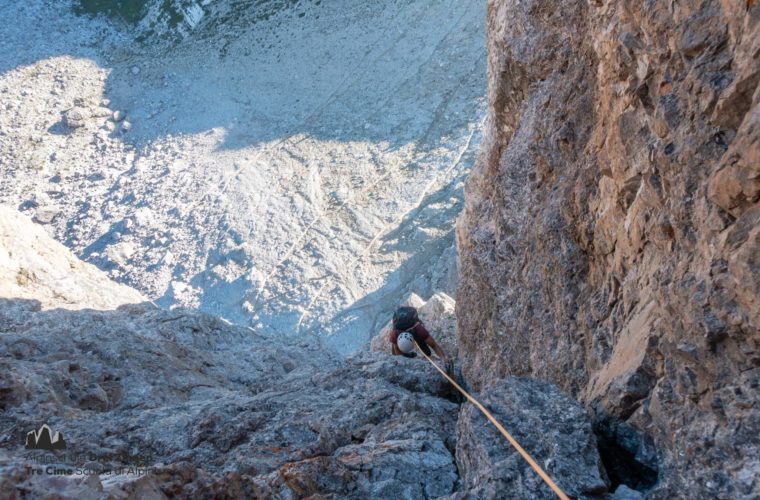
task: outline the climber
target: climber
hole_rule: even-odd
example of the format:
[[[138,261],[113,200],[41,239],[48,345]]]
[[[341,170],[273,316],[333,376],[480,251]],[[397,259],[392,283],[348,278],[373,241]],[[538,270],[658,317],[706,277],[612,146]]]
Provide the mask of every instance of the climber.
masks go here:
[[[391,343],[392,351],[393,355],[401,355],[410,358],[416,357],[414,342],[426,355],[431,356],[431,347],[449,370],[452,365],[440,345],[433,338],[418,317],[416,308],[412,307],[399,307],[393,315],[393,327],[389,339]]]

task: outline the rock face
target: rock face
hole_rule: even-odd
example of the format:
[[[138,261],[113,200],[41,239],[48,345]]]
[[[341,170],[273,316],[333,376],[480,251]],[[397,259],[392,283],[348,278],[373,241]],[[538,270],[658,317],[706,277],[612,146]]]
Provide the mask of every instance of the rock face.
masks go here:
[[[760,215],[760,5],[756,2],[566,2],[509,1],[488,3],[487,24],[489,115],[481,156],[466,186],[466,204],[458,225],[460,284],[457,294],[459,354],[467,380],[478,389],[511,373],[550,379],[594,409],[600,422],[628,429],[616,444],[639,466],[649,461],[633,452],[653,440],[660,475],[654,484],[628,486],[658,498],[688,492],[688,496],[751,498],[760,490]]]

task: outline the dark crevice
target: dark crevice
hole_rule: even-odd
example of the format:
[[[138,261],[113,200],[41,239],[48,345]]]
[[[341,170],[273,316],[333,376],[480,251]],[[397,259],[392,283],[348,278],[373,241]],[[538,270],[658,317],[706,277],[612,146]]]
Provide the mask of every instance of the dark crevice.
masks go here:
[[[453,385],[447,383],[444,390],[437,394],[440,397],[461,406],[465,402],[465,398],[461,394]],[[454,378],[461,386],[463,381],[461,376],[455,376]]]
[[[624,422],[610,418],[606,418],[596,422],[594,426],[601,461],[610,482],[610,491],[615,491],[621,484],[643,493],[648,491],[657,483],[659,475],[657,456],[651,438]]]

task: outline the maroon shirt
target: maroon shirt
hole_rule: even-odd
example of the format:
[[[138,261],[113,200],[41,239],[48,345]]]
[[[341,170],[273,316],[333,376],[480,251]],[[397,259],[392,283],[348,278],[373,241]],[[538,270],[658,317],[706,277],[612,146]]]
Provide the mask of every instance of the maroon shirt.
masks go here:
[[[420,321],[414,327],[408,330],[413,336],[416,342],[421,345],[425,345],[426,341],[431,335]],[[392,344],[396,344],[398,336],[400,332],[396,329],[392,329],[389,339]]]

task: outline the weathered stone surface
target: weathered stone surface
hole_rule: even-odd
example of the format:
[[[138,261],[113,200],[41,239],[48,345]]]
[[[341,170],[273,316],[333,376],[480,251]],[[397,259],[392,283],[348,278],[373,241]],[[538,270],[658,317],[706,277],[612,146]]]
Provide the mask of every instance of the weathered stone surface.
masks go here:
[[[600,472],[600,461],[596,449],[596,440],[585,410],[575,401],[552,384],[533,380],[510,377],[489,388],[477,396],[523,447],[546,471],[564,492],[574,498],[602,498],[608,486]],[[468,494],[476,498],[556,498],[550,489],[478,409],[467,402],[462,408],[457,426],[457,462],[464,484],[464,488],[456,497],[466,498]]]
[[[18,463],[28,455],[21,450],[25,433],[39,425],[42,418],[66,437],[70,451],[102,457],[125,456],[138,452],[155,456],[156,463],[173,464],[188,462],[194,469],[192,482],[202,482],[204,473],[218,478],[226,472],[239,473],[260,486],[262,492],[306,496],[303,489],[313,488],[313,492],[417,498],[443,495],[453,491],[457,475],[451,451],[458,405],[433,393],[442,386],[430,366],[384,356],[345,363],[312,341],[277,341],[205,316],[138,305],[105,312],[56,310],[36,313],[37,305],[25,308],[14,305],[13,323],[3,325],[0,334],[3,379],[2,446],[8,448]],[[16,487],[56,488],[33,477],[16,481]],[[337,475],[345,479],[333,484],[320,484],[324,477]],[[190,497],[193,490],[183,484],[175,493]],[[159,478],[150,479],[161,490],[169,487]],[[122,461],[110,458],[109,463],[117,467]]]
[[[721,158],[717,169],[711,176],[708,188],[708,198],[725,211],[738,218],[746,211],[757,205],[760,198],[760,106],[755,105],[750,111],[746,112],[736,136]],[[755,95],[752,102],[760,102],[760,96]],[[755,82],[757,89],[754,94],[760,93],[760,87]],[[755,61],[754,65],[760,67],[760,62]],[[760,68],[756,71],[760,79]]]
[[[487,18],[489,118],[481,156],[467,183],[465,208],[457,227],[461,282],[457,294],[459,355],[466,378],[477,389],[512,373],[552,380],[596,410],[597,417],[622,420],[654,439],[660,462],[660,480],[647,494],[654,498],[673,496],[751,498],[757,495],[760,448],[760,189],[758,182],[760,127],[760,3],[709,1],[696,3],[562,2],[530,1],[489,2]]]

